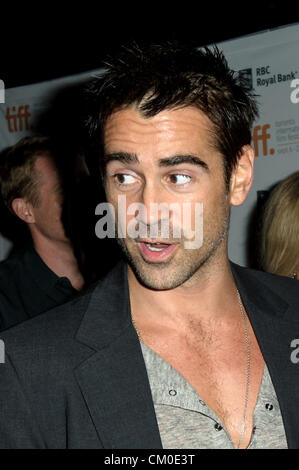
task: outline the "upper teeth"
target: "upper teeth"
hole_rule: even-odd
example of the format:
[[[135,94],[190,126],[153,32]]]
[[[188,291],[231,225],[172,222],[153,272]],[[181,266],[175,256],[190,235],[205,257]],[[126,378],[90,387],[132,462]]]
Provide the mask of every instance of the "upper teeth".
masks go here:
[[[155,247],[148,243],[146,243],[147,248],[152,251],[161,251],[165,249],[166,248],[159,248]]]

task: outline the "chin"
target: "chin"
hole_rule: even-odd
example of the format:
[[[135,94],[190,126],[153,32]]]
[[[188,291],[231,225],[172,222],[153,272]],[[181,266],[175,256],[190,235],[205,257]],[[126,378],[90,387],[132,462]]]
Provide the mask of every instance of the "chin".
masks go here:
[[[217,247],[216,243],[212,248],[203,247],[197,250],[186,250],[177,257],[170,259],[166,262],[155,263],[144,260],[137,250],[128,248],[126,244],[121,240],[120,245],[127,260],[138,281],[144,286],[153,290],[169,290],[174,289],[193,279],[194,282],[197,273],[213,256]]]
[[[185,280],[177,279],[170,277],[167,272],[162,276],[156,276],[152,273],[141,271],[132,266],[134,272],[136,277],[141,284],[149,289],[156,290],[170,290],[175,288],[181,285]]]
[[[144,286],[153,290],[171,290],[180,286],[190,279],[197,270],[197,267],[192,264],[177,263],[173,260],[166,263],[155,264],[146,262],[142,259],[135,259],[129,256],[128,261],[138,281]]]

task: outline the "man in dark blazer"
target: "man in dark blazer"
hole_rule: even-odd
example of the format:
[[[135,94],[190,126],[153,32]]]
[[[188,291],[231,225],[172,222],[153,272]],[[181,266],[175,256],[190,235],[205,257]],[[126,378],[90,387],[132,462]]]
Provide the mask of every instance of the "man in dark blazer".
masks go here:
[[[0,367],[0,448],[104,448],[108,449],[215,448],[299,448],[299,417],[296,400],[299,392],[299,369],[297,353],[299,333],[299,297],[297,281],[251,270],[235,265],[228,260],[227,247],[230,206],[244,203],[252,182],[254,154],[250,144],[250,129],[257,113],[254,99],[229,69],[219,50],[199,50],[168,43],[143,49],[135,46],[122,50],[103,75],[90,86],[92,108],[88,122],[100,149],[102,171],[109,209],[116,217],[117,238],[125,257],[106,277],[75,300],[8,330],[1,335],[5,349],[5,361]],[[100,237],[104,234],[110,221],[106,219],[95,228]]]
[[[138,337],[132,325],[129,307],[129,295],[126,277],[126,264],[115,266],[113,271],[90,292],[54,310],[6,331],[3,337],[8,352],[5,364],[1,364],[1,375],[0,448],[63,448],[158,449],[162,448],[149,384]],[[299,363],[293,363],[290,358],[292,352],[291,341],[299,336],[299,319],[298,282],[232,265],[234,276],[270,372],[282,412],[289,448],[299,448],[298,396],[299,392]]]

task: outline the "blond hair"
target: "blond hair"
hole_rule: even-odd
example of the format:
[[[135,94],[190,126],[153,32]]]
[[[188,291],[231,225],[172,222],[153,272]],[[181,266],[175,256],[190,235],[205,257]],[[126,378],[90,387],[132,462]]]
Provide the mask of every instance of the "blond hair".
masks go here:
[[[299,267],[299,170],[289,176],[277,185],[272,191],[265,205],[262,224],[261,263],[264,270],[271,273],[292,277]]]

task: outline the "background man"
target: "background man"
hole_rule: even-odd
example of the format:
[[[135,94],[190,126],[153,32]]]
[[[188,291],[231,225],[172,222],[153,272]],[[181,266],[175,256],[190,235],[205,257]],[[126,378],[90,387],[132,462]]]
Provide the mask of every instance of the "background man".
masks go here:
[[[90,293],[1,335],[6,347],[6,362],[0,368],[0,446],[5,447],[65,448],[257,448],[299,447],[299,421],[296,399],[299,389],[299,369],[291,359],[290,344],[299,334],[297,315],[299,302],[297,281],[254,271],[230,263],[226,254],[230,207],[244,203],[252,182],[254,154],[250,145],[252,124],[257,114],[256,104],[251,94],[240,85],[237,75],[230,71],[224,58],[218,51],[203,51],[167,43],[146,48],[130,47],[121,51],[115,59],[110,59],[108,71],[90,86],[91,103],[89,127],[99,146],[107,199],[115,207],[117,219],[145,227],[146,235],[119,239],[127,262],[118,264]],[[204,234],[202,246],[187,250],[185,235],[178,237],[173,218],[169,218],[170,237],[165,237],[160,230],[163,221],[160,213],[151,212],[151,203],[192,207],[192,229],[197,225],[194,216],[196,204],[203,204],[203,220]],[[141,203],[147,210],[146,214],[117,213],[119,196],[126,195],[126,209],[133,203]],[[151,237],[152,226],[159,227],[158,235]],[[174,221],[184,229],[183,220]]]
[[[3,329],[41,313],[70,299],[83,288],[84,280],[78,266],[71,241],[66,235],[62,220],[63,190],[63,183],[57,164],[58,152],[47,137],[25,137],[3,155],[0,165],[0,179],[3,201],[9,210],[25,224],[30,232],[32,243],[21,251],[0,264],[0,328]]]

